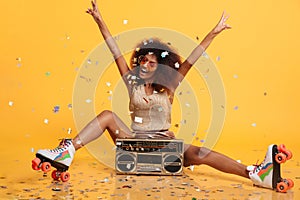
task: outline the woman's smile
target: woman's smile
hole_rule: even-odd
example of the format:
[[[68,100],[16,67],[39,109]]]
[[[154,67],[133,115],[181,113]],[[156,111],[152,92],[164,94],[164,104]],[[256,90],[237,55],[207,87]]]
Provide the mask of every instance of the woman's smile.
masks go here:
[[[140,78],[145,79],[147,79],[152,78],[155,73],[156,70],[158,65],[157,63],[157,59],[155,55],[151,54],[146,54],[148,55],[142,56],[139,59],[140,68],[139,73]]]

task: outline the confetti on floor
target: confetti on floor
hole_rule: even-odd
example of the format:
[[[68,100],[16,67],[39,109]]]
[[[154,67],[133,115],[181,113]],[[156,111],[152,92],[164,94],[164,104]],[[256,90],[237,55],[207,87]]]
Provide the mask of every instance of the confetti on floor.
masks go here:
[[[285,170],[283,172],[289,171],[288,176],[294,179],[295,185],[294,189],[284,194],[267,189],[253,187],[251,182],[246,179],[240,177],[224,174],[206,166],[191,166],[184,168],[184,172],[182,176],[165,176],[143,175],[116,175],[115,170],[105,166],[93,158],[87,151],[83,150],[76,156],[74,161],[69,170],[71,177],[68,182],[54,181],[51,177],[51,172],[45,174],[40,171],[35,171],[31,169],[31,160],[26,159],[7,159],[6,162],[10,167],[7,172],[0,175],[0,199],[117,199],[166,199],[170,200],[185,199],[189,200],[194,199],[243,199],[247,200],[262,199],[297,199],[299,189],[297,186],[300,182],[299,174],[300,168],[293,167]],[[18,170],[19,166],[22,166],[23,170]],[[31,153],[32,159],[34,158],[34,153]],[[34,150],[33,146],[30,151]],[[295,161],[294,165],[298,164]]]

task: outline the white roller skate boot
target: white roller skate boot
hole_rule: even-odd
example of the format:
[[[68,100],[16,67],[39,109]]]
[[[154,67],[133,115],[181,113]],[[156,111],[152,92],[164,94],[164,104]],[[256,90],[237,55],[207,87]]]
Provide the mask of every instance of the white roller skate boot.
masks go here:
[[[278,146],[273,144],[269,146],[264,160],[260,165],[256,165],[248,166],[247,169],[249,172],[249,176],[252,181],[253,181],[254,185],[261,187],[273,189],[278,191],[279,192],[285,192],[289,189],[293,187],[294,183],[291,179],[283,179],[281,176],[280,168],[280,164],[285,162],[287,160],[291,159],[292,155],[290,151],[286,149],[284,145],[280,145]]]
[[[54,149],[51,150],[47,149],[38,150],[36,154],[36,158],[32,161],[32,168],[35,170],[39,170],[40,168],[43,172],[47,172],[51,170],[51,166],[52,166],[57,169],[52,172],[52,178],[56,179],[61,178],[63,182],[69,180],[70,175],[67,171],[73,160],[75,152],[75,148],[74,147],[71,139],[64,139],[60,142],[59,146]]]

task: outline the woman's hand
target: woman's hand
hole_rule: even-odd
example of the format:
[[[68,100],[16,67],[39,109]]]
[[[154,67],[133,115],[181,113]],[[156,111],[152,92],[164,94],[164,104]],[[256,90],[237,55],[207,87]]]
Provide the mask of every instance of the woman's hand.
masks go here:
[[[160,135],[164,137],[170,138],[171,139],[175,139],[175,135],[174,132],[170,131],[165,131],[167,132],[159,132],[159,136]]]
[[[231,26],[227,24],[226,23],[226,22],[229,17],[229,15],[225,15],[225,11],[224,13],[223,11],[222,16],[215,28],[212,30],[213,34],[218,34],[222,32],[222,31],[227,29],[231,29]]]
[[[87,13],[91,15],[92,17],[93,15],[94,20],[97,21],[101,19],[102,18],[98,9],[97,2],[97,0],[93,0],[91,1],[92,7],[93,8],[88,8],[86,12]]]

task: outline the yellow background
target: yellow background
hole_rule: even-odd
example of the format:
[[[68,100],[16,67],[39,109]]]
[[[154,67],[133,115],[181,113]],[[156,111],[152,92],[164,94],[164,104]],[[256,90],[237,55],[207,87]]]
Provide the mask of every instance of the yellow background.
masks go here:
[[[254,162],[258,159],[239,154],[237,149],[244,153],[254,149],[264,150],[269,143],[283,143],[293,150],[295,161],[299,160],[299,111],[299,84],[300,70],[299,66],[300,28],[300,2],[296,0],[284,1],[270,0],[220,1],[216,0],[204,1],[195,0],[179,1],[167,0],[139,1],[135,0],[121,1],[101,0],[98,4],[103,16],[113,35],[133,29],[147,27],[160,27],[177,31],[197,41],[197,36],[201,39],[212,29],[219,19],[223,10],[230,14],[228,22],[233,28],[217,37],[207,51],[220,71],[226,92],[226,118],[222,134],[216,146],[217,151],[226,152],[247,162]],[[0,32],[1,50],[0,88],[1,94],[0,102],[1,132],[1,168],[0,175],[4,177],[9,169],[7,159],[20,160],[23,169],[30,167],[30,162],[38,148],[55,147],[58,138],[73,137],[78,133],[74,124],[72,112],[67,106],[72,103],[73,87],[79,68],[89,53],[103,40],[93,20],[85,11],[90,5],[90,1],[55,0],[51,1],[1,1],[1,28]],[[60,110],[57,114],[52,111],[55,105],[60,105]],[[68,128],[72,128],[72,133],[68,134]],[[49,123],[45,124],[43,119],[48,119]],[[128,20],[128,24],[123,24],[124,19]],[[14,102],[11,107],[8,102]]]

